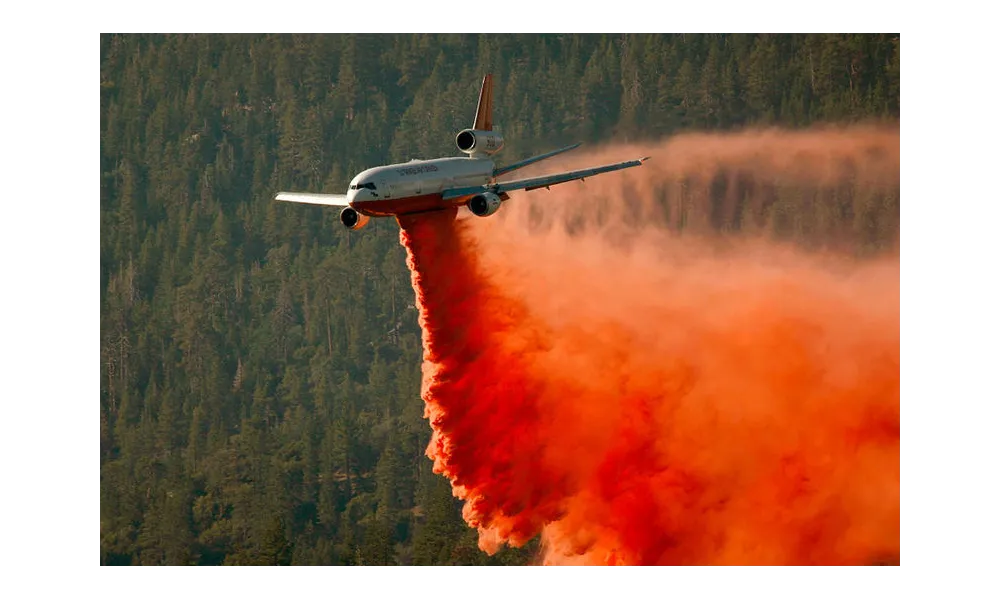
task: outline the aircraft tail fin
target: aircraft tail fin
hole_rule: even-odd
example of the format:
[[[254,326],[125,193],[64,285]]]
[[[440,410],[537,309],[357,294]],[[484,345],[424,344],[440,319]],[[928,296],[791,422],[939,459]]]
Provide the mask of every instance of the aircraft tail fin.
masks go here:
[[[492,119],[493,89],[493,82],[492,73],[487,73],[484,78],[480,94],[475,121],[473,126],[473,130],[488,131],[492,130],[493,118]]]

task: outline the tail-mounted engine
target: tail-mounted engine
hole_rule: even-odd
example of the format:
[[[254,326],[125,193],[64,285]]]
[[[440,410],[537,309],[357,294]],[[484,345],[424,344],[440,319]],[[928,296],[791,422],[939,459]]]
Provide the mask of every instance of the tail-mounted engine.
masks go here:
[[[481,154],[491,155],[501,150],[504,144],[503,136],[495,131],[487,131],[470,129],[466,129],[458,133],[456,137],[456,143],[459,150],[470,155]]]
[[[345,207],[340,213],[339,217],[342,224],[349,229],[354,230],[360,229],[368,223],[369,217],[361,214],[351,207]]]
[[[492,192],[485,192],[475,196],[468,201],[468,206],[471,212],[477,216],[484,217],[494,214],[499,208],[501,204],[501,197]]]

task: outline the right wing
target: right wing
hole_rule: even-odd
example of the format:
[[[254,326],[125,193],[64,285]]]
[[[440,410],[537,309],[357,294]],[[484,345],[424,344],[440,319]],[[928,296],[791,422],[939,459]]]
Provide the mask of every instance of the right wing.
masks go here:
[[[275,196],[275,200],[300,203],[315,204],[333,206],[340,206],[344,207],[348,206],[347,196],[340,194],[322,194],[308,193],[286,192],[280,192]]]
[[[464,201],[471,197],[484,192],[492,192],[499,195],[512,191],[521,190],[530,191],[536,189],[576,180],[581,180],[596,175],[638,166],[651,157],[646,156],[640,159],[592,168],[539,177],[485,185],[451,189],[441,194],[444,200]]]

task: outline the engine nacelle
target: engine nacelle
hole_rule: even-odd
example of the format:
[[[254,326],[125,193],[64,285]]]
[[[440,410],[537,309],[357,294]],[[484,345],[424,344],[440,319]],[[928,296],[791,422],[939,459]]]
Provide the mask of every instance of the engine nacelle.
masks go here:
[[[503,138],[498,132],[467,129],[458,133],[456,137],[456,143],[459,150],[470,155],[482,153],[491,155],[501,150],[504,144]]]
[[[485,192],[475,196],[468,201],[468,207],[473,214],[482,217],[488,216],[494,214],[499,208],[501,204],[501,199],[497,194],[490,192]]]
[[[348,206],[343,209],[340,213],[340,220],[343,225],[349,229],[354,230],[360,229],[366,225],[370,219],[368,216],[359,213],[354,209]]]

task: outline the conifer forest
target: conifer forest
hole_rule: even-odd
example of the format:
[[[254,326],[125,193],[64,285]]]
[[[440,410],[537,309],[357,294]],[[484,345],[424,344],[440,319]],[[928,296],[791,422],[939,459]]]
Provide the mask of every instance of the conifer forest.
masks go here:
[[[447,479],[435,473],[425,453],[431,434],[420,395],[422,345],[413,288],[395,220],[378,218],[358,232],[340,225],[336,210],[273,202],[277,190],[343,193],[355,173],[380,164],[455,155],[454,133],[471,125],[482,76],[494,73],[494,120],[507,141],[499,161],[508,163],[579,141],[589,145],[662,139],[684,132],[732,131],[750,127],[805,128],[816,124],[899,123],[899,34],[775,35],[401,35],[100,35],[101,292],[100,339],[100,549],[102,565],[533,565],[540,541],[488,555],[481,551]],[[891,243],[898,238],[899,191],[880,199],[864,244]],[[850,227],[859,217],[849,211],[837,217]]]

